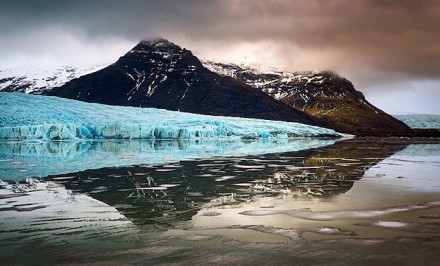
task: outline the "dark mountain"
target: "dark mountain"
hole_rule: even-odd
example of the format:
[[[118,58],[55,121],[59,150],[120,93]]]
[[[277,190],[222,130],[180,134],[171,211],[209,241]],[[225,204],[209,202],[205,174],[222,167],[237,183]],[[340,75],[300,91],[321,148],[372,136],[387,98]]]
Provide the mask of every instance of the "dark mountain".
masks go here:
[[[351,82],[333,73],[324,71],[320,72],[289,73],[274,71],[268,73],[264,73],[252,68],[241,67],[233,64],[226,64],[210,62],[205,62],[204,65],[213,71],[225,76],[231,76],[263,91],[274,98],[285,103],[290,106],[303,111],[314,117],[319,119],[337,131],[359,135],[401,135],[410,131],[410,128],[405,124],[377,108],[367,101],[362,93],[356,90]]]
[[[324,126],[325,124],[307,114],[274,99],[262,91],[234,78],[222,76],[207,69],[202,64],[190,51],[182,48],[164,39],[149,41],[142,41],[115,63],[98,71],[70,81],[60,87],[53,89],[45,94],[89,102],[114,105],[144,107],[150,107],[203,114],[233,116],[274,120],[279,120]]]

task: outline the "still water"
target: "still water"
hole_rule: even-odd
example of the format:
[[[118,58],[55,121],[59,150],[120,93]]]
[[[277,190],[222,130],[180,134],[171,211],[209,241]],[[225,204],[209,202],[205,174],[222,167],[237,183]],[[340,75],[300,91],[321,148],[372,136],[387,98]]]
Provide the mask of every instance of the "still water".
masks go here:
[[[433,141],[417,142],[387,139],[309,140],[297,140],[265,142],[215,142],[211,141],[173,142],[128,141],[35,143],[0,143],[0,217],[0,261],[2,265],[17,264],[111,264],[184,264],[197,265],[216,264],[269,265],[273,264],[316,265],[437,265],[440,258],[440,143]]]

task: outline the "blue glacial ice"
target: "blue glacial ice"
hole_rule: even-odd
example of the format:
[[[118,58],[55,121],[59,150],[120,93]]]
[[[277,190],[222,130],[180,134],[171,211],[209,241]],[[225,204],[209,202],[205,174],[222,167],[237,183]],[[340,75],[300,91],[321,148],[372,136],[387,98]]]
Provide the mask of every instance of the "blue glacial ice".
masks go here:
[[[334,144],[337,140],[329,139],[303,139],[297,139],[229,140],[131,140],[69,141],[22,142],[0,142],[0,179],[15,180],[33,177],[45,177],[51,175],[73,173],[89,169],[98,169],[106,167],[114,167],[134,165],[158,165],[187,160],[207,159],[213,157],[257,155],[271,153],[278,153],[311,149]]]
[[[440,115],[428,114],[404,114],[402,115],[394,115],[394,117],[402,121],[412,128],[431,129],[440,129]]]
[[[81,102],[62,98],[16,93],[0,93],[0,139],[7,140],[67,140],[90,139],[193,139],[210,138],[245,139],[268,138],[313,137],[323,135],[331,135],[337,137],[345,136],[332,130],[298,123],[243,118],[202,115],[150,108],[123,107]]]

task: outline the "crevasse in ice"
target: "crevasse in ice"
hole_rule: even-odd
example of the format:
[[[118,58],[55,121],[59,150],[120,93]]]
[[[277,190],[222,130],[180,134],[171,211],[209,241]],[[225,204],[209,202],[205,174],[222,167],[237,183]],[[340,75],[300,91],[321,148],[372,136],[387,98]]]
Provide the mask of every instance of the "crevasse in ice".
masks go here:
[[[202,115],[150,108],[144,108],[113,106],[82,102],[54,97],[22,94],[18,93],[0,93],[0,139],[13,140],[58,140],[81,139],[183,139],[206,138],[227,138],[244,139],[267,138],[308,137],[324,135],[343,136],[333,130],[297,123],[233,117],[229,117]]]

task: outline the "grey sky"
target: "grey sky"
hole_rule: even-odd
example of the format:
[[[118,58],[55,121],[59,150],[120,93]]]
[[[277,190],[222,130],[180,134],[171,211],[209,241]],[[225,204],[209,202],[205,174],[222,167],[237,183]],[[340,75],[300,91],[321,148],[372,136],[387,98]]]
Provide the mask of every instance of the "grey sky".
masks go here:
[[[330,69],[353,81],[357,89],[362,91],[372,103],[388,112],[409,112],[440,113],[440,36],[438,29],[440,22],[440,1],[432,0],[332,0],[286,1],[278,0],[257,1],[235,0],[186,0],[118,1],[114,0],[60,1],[42,0],[38,1],[2,0],[0,4],[0,68],[32,63],[43,64],[72,64],[87,65],[113,62],[141,39],[162,36],[193,51],[197,56],[226,61],[252,61],[262,66],[270,65],[292,71]]]

